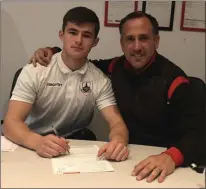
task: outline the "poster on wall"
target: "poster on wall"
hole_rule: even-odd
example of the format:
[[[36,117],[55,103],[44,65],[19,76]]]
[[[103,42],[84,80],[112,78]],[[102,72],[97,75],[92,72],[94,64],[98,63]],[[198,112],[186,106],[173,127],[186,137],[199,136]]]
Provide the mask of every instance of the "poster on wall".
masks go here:
[[[180,28],[181,30],[190,31],[194,31],[205,32],[206,30],[206,23],[205,16],[206,2],[204,1],[184,1],[183,3],[182,1],[182,6],[181,23]]]
[[[110,27],[118,27],[121,20],[123,18],[128,14],[131,12],[136,11],[137,11],[138,7],[138,2],[136,1],[106,1],[105,4],[105,20],[104,25]]]
[[[175,1],[144,1],[142,5],[142,11],[147,13],[150,14],[156,18],[159,24],[159,30],[172,31],[173,29],[174,14],[175,8]]]

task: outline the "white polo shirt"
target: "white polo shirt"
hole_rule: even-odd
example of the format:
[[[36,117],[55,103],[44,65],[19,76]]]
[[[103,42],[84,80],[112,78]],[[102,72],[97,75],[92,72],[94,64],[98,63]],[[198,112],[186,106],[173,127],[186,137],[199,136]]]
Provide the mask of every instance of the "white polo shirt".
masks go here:
[[[116,105],[116,103],[111,85],[110,79],[90,62],[87,60],[84,66],[80,69],[73,72],[63,63],[60,52],[53,56],[50,64],[46,67],[39,65],[35,67],[31,64],[25,66],[22,71],[18,79],[12,94],[11,100],[15,100],[33,104],[33,107],[26,121],[30,129],[40,134],[45,135],[52,131],[51,126],[53,125],[61,135],[65,137],[76,131],[89,125],[93,117],[95,104],[100,110],[103,108],[112,105]]]

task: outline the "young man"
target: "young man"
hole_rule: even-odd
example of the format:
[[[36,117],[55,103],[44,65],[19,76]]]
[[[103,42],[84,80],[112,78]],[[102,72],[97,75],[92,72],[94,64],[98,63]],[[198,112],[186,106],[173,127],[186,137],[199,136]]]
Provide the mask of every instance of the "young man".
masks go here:
[[[172,173],[176,167],[183,166],[187,166],[196,161],[204,150],[202,148],[205,136],[205,104],[198,104],[188,78],[184,72],[177,66],[161,55],[156,52],[158,47],[160,38],[158,28],[158,23],[156,19],[150,15],[142,12],[132,12],[122,19],[119,28],[121,37],[120,41],[124,56],[108,60],[93,61],[93,63],[108,75],[110,75],[114,92],[120,112],[129,130],[129,143],[157,146],[168,147],[166,151],[160,154],[151,156],[136,165],[132,173],[139,180],[146,178],[148,183],[158,177],[158,182],[163,182],[166,176]],[[32,60],[34,64],[36,60],[42,64],[48,64],[51,56],[58,48],[47,48],[37,50]]]
[[[49,67],[39,66],[36,70],[31,64],[24,67],[18,79],[11,98],[3,129],[5,136],[12,141],[35,151],[42,157],[49,157],[57,156],[65,152],[69,147],[65,138],[72,138],[82,131],[89,125],[92,119],[95,104],[99,108],[110,127],[110,142],[101,147],[97,156],[101,156],[104,153],[105,158],[118,161],[125,160],[130,152],[127,147],[128,139],[128,133],[127,128],[117,108],[110,81],[100,70],[87,60],[87,56],[91,49],[98,44],[99,20],[93,11],[84,7],[77,7],[68,11],[63,18],[62,30],[58,33],[63,45],[63,50],[52,57]],[[62,137],[60,138],[54,135],[52,127],[56,128],[59,133]]]

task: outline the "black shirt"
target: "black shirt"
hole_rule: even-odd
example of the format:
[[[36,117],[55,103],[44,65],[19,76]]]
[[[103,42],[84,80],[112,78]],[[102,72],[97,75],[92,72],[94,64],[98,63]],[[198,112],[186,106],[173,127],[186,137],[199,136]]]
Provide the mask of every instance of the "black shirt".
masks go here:
[[[176,88],[170,100],[168,97],[168,91],[170,86],[175,79],[180,76],[188,78],[186,74],[176,65],[164,57],[159,54],[157,54],[153,62],[143,72],[135,73],[125,67],[126,61],[124,56],[120,57],[113,68],[112,73],[109,73],[108,69],[112,59],[106,60],[93,61],[94,64],[102,70],[106,74],[110,76],[114,92],[118,106],[129,131],[129,143],[166,147],[168,148],[173,146],[179,149],[184,156],[184,165],[188,165],[197,160],[204,150],[203,150],[205,135],[205,103],[201,104],[197,103],[196,91],[194,91],[189,83],[183,83]]]

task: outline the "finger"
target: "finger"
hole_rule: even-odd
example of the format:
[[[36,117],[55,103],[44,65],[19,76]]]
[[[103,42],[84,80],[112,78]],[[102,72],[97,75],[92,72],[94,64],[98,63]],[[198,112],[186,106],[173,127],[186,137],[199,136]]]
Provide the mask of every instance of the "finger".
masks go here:
[[[50,146],[45,146],[45,153],[47,153],[53,157],[61,155],[61,153],[52,148],[48,147]]]
[[[68,146],[68,142],[66,141],[69,141],[64,138],[60,137],[59,137],[53,134],[52,134],[48,136],[50,137],[50,139],[57,144],[61,145],[62,147],[67,148]]]
[[[45,156],[48,158],[52,158],[52,155],[48,154],[50,153],[45,153]]]
[[[116,160],[117,157],[122,151],[123,155],[124,155],[126,148],[124,145],[119,143],[120,144],[115,145],[114,149],[110,157],[110,159],[115,160]],[[119,161],[121,158],[120,156]]]
[[[116,155],[115,159],[116,161],[120,161],[122,158],[127,152],[128,151],[126,147],[124,145],[123,148],[121,148],[119,152],[117,152],[119,153],[114,155]],[[113,158],[113,154],[116,152],[116,148],[112,155]]]
[[[50,62],[53,54],[51,49],[49,48],[47,51],[47,57],[46,55],[47,63],[49,63]]]
[[[162,170],[160,170],[157,166],[148,177],[147,180],[147,182],[151,183],[149,182],[152,182],[160,173],[161,175]]]
[[[51,60],[52,54],[52,50],[49,48],[40,48],[38,51],[39,58],[46,64],[44,65],[48,65]]]
[[[107,149],[106,150],[104,155],[106,159],[111,159],[111,156],[114,151],[116,147],[117,143],[110,142],[107,144],[109,144]]]
[[[121,161],[123,161],[127,159],[129,155],[130,151],[129,153],[129,149],[126,154],[121,158]]]
[[[102,156],[106,151],[109,145],[109,143],[108,143],[104,145],[99,149],[97,156],[98,157]]]
[[[59,153],[65,153],[66,151],[64,148],[50,140],[49,140],[45,142],[45,146],[50,148],[58,152]]]
[[[38,154],[41,156],[45,158],[52,158],[52,155],[48,154],[50,153],[45,152],[44,151],[42,155]]]
[[[35,68],[37,65],[35,58],[36,57],[32,57],[32,63]]]
[[[156,166],[152,164],[148,164],[145,168],[141,170],[137,176],[137,180],[141,180],[148,176],[153,170]]]
[[[41,58],[43,57],[46,57],[47,55],[47,50],[46,52],[44,48],[40,48],[35,52],[35,56],[39,55],[37,56]]]
[[[51,146],[50,147],[54,146],[55,148],[56,146],[57,145],[57,147],[60,151],[62,152],[66,152],[68,150],[69,146],[65,139],[64,138],[60,138],[54,135],[49,135],[48,138],[49,136],[49,141],[51,141],[54,143],[49,143],[53,146]],[[55,146],[54,144],[56,144]]]
[[[161,183],[164,181],[167,175],[167,171],[165,170],[163,170],[160,175],[158,179],[158,182]]]
[[[67,151],[69,151],[70,147],[68,142],[67,144],[67,141],[64,139],[63,141],[61,138],[59,142],[61,142],[57,144],[59,145]]]
[[[45,66],[47,66],[47,62],[45,62],[45,58],[46,59],[43,54],[44,53],[36,53],[35,57],[37,62],[42,65]]]
[[[137,176],[135,175],[140,174],[138,173],[142,170],[150,163],[149,158],[146,159],[142,161],[134,167],[134,169],[132,173],[132,176]]]

